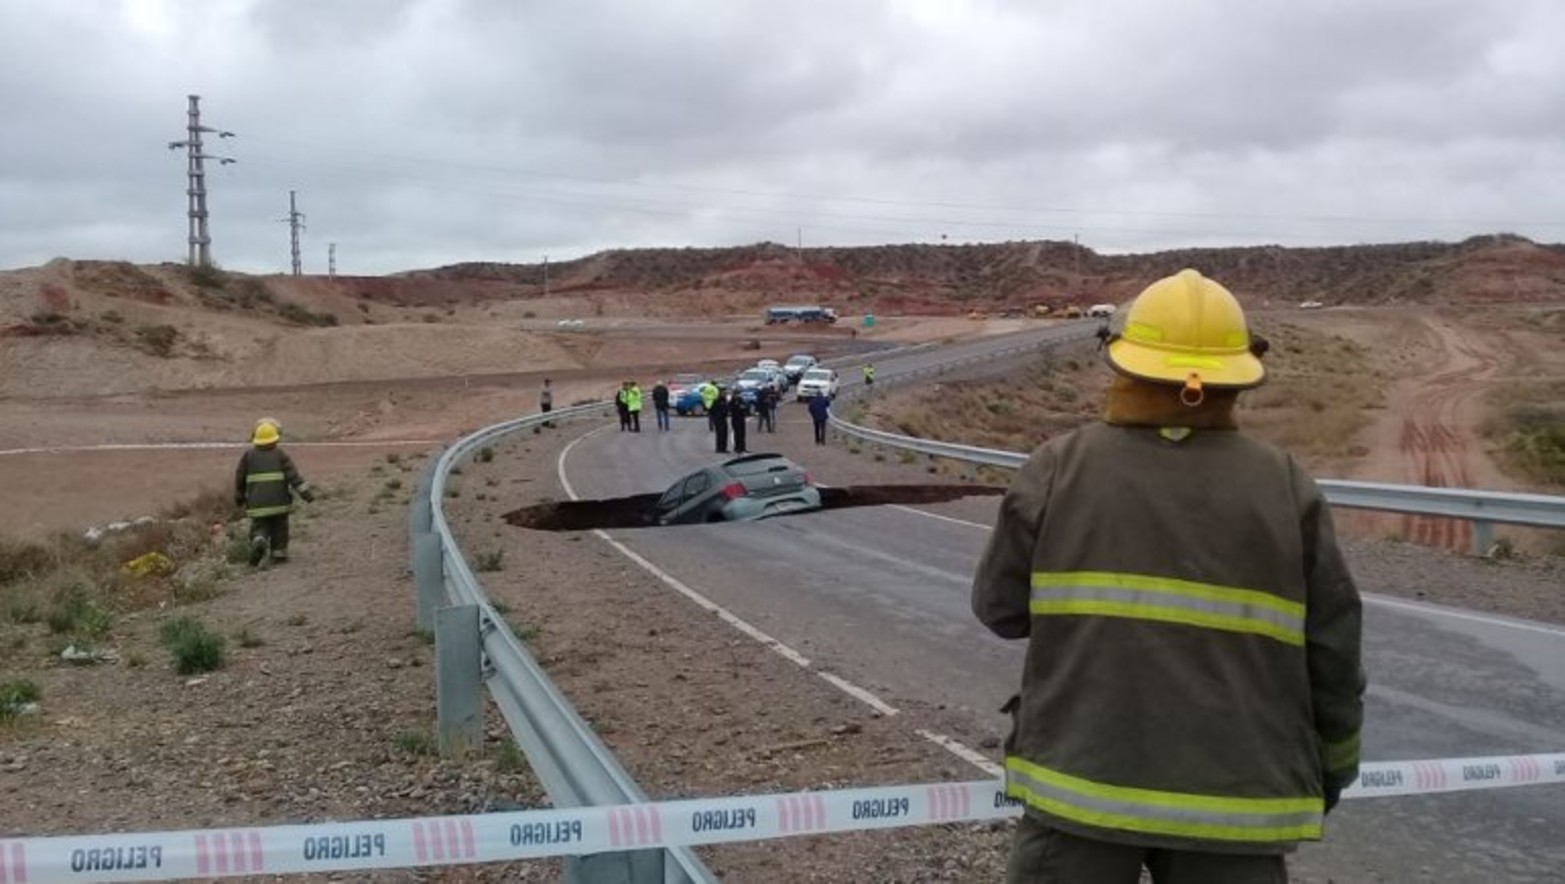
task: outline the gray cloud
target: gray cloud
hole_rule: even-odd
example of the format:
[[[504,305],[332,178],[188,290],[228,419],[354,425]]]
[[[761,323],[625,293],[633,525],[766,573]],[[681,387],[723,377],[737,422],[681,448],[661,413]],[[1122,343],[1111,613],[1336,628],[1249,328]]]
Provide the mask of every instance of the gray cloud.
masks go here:
[[[1496,9],[1454,0],[1249,4],[1230,2],[920,2],[775,4],[680,0],[652,4],[482,0],[334,0],[305,4],[266,0],[61,4],[30,0],[0,7],[0,95],[12,121],[0,149],[0,267],[36,263],[57,255],[175,261],[184,255],[184,159],[165,144],[183,137],[185,94],[203,94],[206,120],[240,135],[209,147],[241,159],[210,174],[215,254],[236,269],[281,270],[287,266],[287,190],[297,189],[308,219],[306,269],[324,270],[326,242],[337,242],[344,271],[379,272],[457,260],[535,260],[634,245],[716,245],[802,237],[815,244],[1065,238],[1110,251],[1269,241],[1296,245],[1461,237],[1503,229],[1558,242],[1565,224],[1565,63],[1554,44],[1565,28],[1565,8],[1548,0],[1520,0]]]

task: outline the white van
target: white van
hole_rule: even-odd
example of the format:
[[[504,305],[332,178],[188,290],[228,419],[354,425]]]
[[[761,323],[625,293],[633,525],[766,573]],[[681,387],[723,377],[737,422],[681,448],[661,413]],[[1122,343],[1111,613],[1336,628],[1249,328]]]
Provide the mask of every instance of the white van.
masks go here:
[[[1097,317],[1104,318],[1113,316],[1117,309],[1114,304],[1096,304],[1089,307],[1087,314],[1090,317]]]

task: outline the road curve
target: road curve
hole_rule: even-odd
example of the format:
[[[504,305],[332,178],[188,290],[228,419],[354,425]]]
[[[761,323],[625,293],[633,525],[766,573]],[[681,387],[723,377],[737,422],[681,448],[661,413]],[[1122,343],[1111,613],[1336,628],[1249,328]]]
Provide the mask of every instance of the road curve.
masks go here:
[[[864,690],[908,717],[909,727],[949,732],[973,745],[1003,726],[992,710],[1015,689],[1021,660],[1021,645],[996,640],[974,621],[968,607],[969,582],[997,502],[974,499],[940,509],[962,519],[934,518],[903,506],[849,509],[753,523],[611,532],[615,540],[736,616],[809,658],[811,666]],[[1565,629],[1373,595],[1410,595],[1386,584],[1366,587],[1366,653],[1371,678],[1364,743],[1367,760],[1394,760],[1562,751],[1565,747]],[[1565,797],[1557,787],[1542,787],[1349,802],[1331,817],[1327,844],[1306,846],[1295,863],[1298,880],[1376,881],[1555,881],[1565,864]],[[579,441],[560,464],[561,474],[581,497],[608,497],[661,489],[675,477],[714,458],[703,420],[676,420],[672,433],[597,432]],[[783,433],[751,438],[751,450],[780,450],[808,463],[811,445],[796,405],[784,408]],[[882,377],[935,358],[922,352],[876,363]]]

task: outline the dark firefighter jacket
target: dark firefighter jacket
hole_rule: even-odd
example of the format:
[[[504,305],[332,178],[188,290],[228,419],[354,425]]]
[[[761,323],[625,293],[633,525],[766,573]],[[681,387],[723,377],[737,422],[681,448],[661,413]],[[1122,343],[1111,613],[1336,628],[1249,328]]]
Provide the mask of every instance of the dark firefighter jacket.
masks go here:
[[[1279,853],[1321,837],[1326,783],[1338,789],[1356,777],[1364,679],[1360,659],[1361,602],[1338,548],[1329,511],[1315,483],[1287,454],[1234,431],[1229,417],[1202,428],[1100,422],[1051,440],[1035,451],[1011,485],[974,582],[972,603],[976,616],[1002,638],[1028,638],[1020,698],[1012,700],[1013,730],[1006,744],[1007,792],[1047,825],[1103,841],[1224,852]]]
[[[248,448],[242,455],[236,473],[235,500],[245,507],[247,516],[254,518],[287,514],[292,510],[292,489],[308,497],[309,486],[299,473],[289,455],[278,446]]]

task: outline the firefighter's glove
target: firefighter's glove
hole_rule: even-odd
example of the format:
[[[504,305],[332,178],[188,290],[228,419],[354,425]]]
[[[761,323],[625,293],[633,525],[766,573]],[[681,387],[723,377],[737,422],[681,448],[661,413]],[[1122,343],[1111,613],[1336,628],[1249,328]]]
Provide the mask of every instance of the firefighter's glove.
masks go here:
[[[307,502],[314,502],[315,498],[315,494],[313,490],[308,488],[303,488],[299,493],[303,500]]]
[[[1339,784],[1333,782],[1328,779],[1324,787],[1324,813],[1329,814],[1336,806],[1339,803],[1343,787]]]

